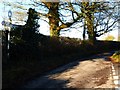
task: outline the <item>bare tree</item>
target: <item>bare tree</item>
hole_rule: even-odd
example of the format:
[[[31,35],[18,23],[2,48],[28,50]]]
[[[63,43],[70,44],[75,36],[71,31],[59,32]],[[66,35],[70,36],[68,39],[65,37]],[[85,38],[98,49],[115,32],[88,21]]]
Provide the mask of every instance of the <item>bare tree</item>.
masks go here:
[[[112,2],[86,2],[84,1],[80,3],[79,6],[81,6],[81,11],[82,17],[84,24],[83,38],[85,37],[85,33],[87,30],[88,37],[91,42],[93,42],[97,39],[95,38],[98,37],[108,32],[113,30],[113,28],[117,22],[118,21],[118,17],[120,16],[116,15],[115,7],[116,9],[116,4]]]
[[[83,21],[85,23],[79,27],[84,27],[83,36],[84,39],[85,37],[86,32],[87,32],[89,40],[91,41],[95,41],[96,39],[96,37],[98,37],[112,30],[111,28],[116,24],[117,19],[117,15],[114,14],[114,9],[115,4],[114,4],[110,6],[109,2],[87,2],[83,0],[82,2],[62,2],[59,0],[54,1],[56,2],[47,2],[46,0],[42,0],[42,2],[41,2],[37,0],[32,0],[30,1],[34,3],[30,3],[27,5],[30,5],[34,7],[39,7],[40,11],[38,11],[38,15],[42,18],[43,17],[48,18],[49,22],[48,23],[50,26],[50,36],[58,36],[60,35],[60,31],[63,29],[71,27],[76,24]],[[23,3],[18,3],[17,7],[22,9],[26,10]],[[111,20],[113,20],[112,24],[110,24],[111,22]],[[23,6],[18,6],[21,5]],[[69,15],[66,15],[67,14]]]

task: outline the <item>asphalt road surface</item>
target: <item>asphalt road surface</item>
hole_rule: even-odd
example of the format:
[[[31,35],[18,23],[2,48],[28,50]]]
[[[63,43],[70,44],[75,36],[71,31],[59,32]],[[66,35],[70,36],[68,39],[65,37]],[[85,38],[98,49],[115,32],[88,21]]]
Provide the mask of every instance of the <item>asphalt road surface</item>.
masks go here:
[[[22,88],[30,88],[34,89],[39,88],[58,88],[56,89],[65,88],[113,88],[113,80],[112,76],[113,78],[112,73],[113,73],[111,67],[111,62],[106,60],[108,59],[107,58],[114,52],[110,52],[110,53],[99,54],[91,57],[82,59],[68,64],[64,66],[58,68],[50,72],[46,73],[46,75],[36,78],[31,81],[27,82]],[[116,69],[117,70],[116,72],[120,70]]]

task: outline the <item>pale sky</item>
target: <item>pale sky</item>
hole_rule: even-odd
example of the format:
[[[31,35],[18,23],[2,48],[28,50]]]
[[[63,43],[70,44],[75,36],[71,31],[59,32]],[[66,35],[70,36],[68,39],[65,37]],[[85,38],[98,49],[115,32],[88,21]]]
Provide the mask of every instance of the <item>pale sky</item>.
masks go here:
[[[62,32],[61,31],[61,36],[67,36],[73,38],[82,38],[82,32],[79,32],[84,30],[82,28],[78,28],[81,29],[79,31],[76,29],[71,29],[70,31]],[[8,19],[8,15],[7,17],[8,13],[8,12],[11,8],[11,11],[14,9],[6,6],[4,8],[4,3],[3,5],[2,0],[1,0],[0,0],[0,12],[2,12],[2,14],[0,14],[0,30],[2,26],[1,23],[3,20],[3,18],[4,16],[7,21]],[[45,35],[49,35],[49,27],[48,23],[44,22],[45,21],[38,20],[40,21],[39,25],[40,23],[40,33],[44,34]],[[114,30],[114,31],[108,33],[98,38],[99,40],[103,39],[108,35],[112,35],[117,38],[118,36],[118,30]],[[26,3],[30,2],[30,0],[7,0],[5,1],[9,1],[14,3],[16,1],[23,2],[24,1]],[[30,6],[25,7],[28,9],[29,7]],[[4,2],[5,0],[3,0]],[[14,21],[13,22],[14,24]]]

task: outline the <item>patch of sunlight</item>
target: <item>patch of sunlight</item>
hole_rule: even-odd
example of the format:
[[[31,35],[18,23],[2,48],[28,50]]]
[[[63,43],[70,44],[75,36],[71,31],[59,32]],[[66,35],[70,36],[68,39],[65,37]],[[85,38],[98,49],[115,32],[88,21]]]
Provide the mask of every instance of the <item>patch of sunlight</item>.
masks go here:
[[[118,51],[117,51],[110,57],[112,62],[116,63],[120,63],[120,50]]]

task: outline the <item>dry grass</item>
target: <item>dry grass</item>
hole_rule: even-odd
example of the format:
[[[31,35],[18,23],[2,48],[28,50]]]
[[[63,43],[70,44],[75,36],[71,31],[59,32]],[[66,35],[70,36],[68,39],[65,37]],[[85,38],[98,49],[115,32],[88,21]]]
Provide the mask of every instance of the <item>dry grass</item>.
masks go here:
[[[120,51],[117,51],[110,57],[112,62],[115,63],[120,63]]]

